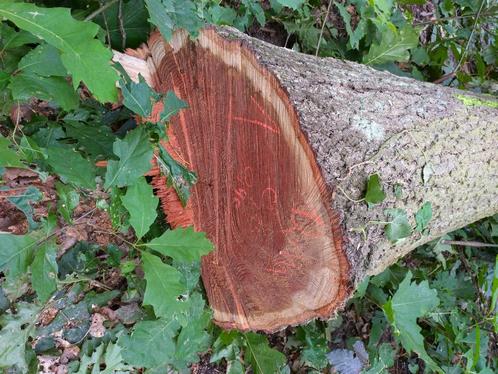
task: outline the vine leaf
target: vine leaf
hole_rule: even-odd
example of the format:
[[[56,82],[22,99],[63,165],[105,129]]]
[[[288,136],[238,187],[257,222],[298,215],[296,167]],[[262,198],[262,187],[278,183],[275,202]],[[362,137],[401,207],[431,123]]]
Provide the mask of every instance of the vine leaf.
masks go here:
[[[416,213],[415,216],[416,226],[416,230],[421,233],[425,231],[428,226],[429,223],[432,218],[432,204],[429,202],[425,202],[421,207]]]
[[[123,204],[130,214],[130,223],[134,229],[138,239],[142,238],[148,231],[150,227],[156,219],[157,215],[156,209],[159,202],[158,198],[154,196],[153,189],[146,181],[144,177],[140,177],[136,183],[128,187],[126,194],[120,198]]]
[[[10,0],[1,2],[0,15],[14,23],[18,27],[31,33],[61,51],[61,59],[64,66],[72,76],[75,89],[83,81],[96,98],[102,102],[117,102],[117,90],[115,84],[118,78],[116,71],[109,65],[113,53],[95,38],[100,26],[90,22],[78,21],[73,18],[68,8],[44,8],[26,3],[15,3]]]
[[[402,239],[410,236],[412,232],[412,228],[409,223],[407,218],[407,214],[405,210],[398,208],[393,209],[386,209],[385,212],[392,220],[386,227],[385,231],[388,239],[394,243]]]
[[[165,148],[161,145],[159,145],[159,155],[157,159],[160,168],[162,172],[167,178],[167,186],[173,186],[183,206],[185,207],[190,196],[190,187],[197,182],[197,177],[195,173],[189,170],[174,159],[171,156]]]
[[[365,201],[370,204],[377,204],[383,201],[386,197],[381,184],[380,179],[378,174],[374,174],[369,176],[367,184],[367,191],[365,197]]]
[[[205,233],[201,232],[195,232],[191,226],[187,228],[179,228],[167,231],[159,237],[154,239],[146,244],[147,247],[172,258],[177,261],[182,262],[192,262],[197,261],[204,255],[210,252],[213,248],[213,244],[206,237]]]

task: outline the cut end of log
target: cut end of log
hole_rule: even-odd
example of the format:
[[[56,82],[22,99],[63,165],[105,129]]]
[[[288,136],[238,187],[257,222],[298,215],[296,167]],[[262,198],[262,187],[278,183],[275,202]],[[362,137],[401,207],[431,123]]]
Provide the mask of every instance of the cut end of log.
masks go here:
[[[192,41],[183,33],[177,33],[171,43],[166,43],[157,32],[149,39],[151,80],[156,90],[163,92],[172,90],[190,106],[173,119],[169,131],[169,150],[175,158],[196,172],[199,178],[187,207],[183,209],[172,188],[167,188],[165,179],[157,176],[154,183],[169,221],[173,226],[187,226],[193,224],[197,230],[205,231],[217,249],[202,260],[202,276],[216,324],[223,327],[244,330],[261,330],[271,332],[315,318],[328,318],[344,301],[348,293],[348,263],[344,252],[339,220],[332,208],[332,195],[324,181],[311,149],[299,126],[299,118],[288,96],[274,75],[266,70],[247,46],[237,39],[224,38],[213,29],[205,29],[196,41]]]

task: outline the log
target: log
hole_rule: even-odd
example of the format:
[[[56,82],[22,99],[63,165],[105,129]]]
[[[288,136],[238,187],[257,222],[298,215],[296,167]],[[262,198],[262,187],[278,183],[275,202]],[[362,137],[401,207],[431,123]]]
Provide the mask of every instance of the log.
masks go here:
[[[172,226],[194,225],[197,230],[205,231],[217,249],[202,260],[202,278],[216,323],[223,328],[271,332],[315,318],[328,318],[344,304],[364,277],[378,273],[415,248],[446,233],[498,212],[498,102],[456,90],[397,76],[355,63],[306,55],[265,43],[230,28],[206,28],[194,42],[184,32],[177,32],[169,44],[156,32],[148,41],[150,54],[139,68],[155,89],[163,93],[172,90],[190,106],[173,119],[170,127],[168,148],[176,159],[195,171],[199,178],[187,207],[183,208],[160,176],[153,181]],[[425,233],[415,231],[408,237],[393,244],[385,236],[386,208],[406,209],[411,225],[415,226],[414,215],[424,202],[432,203],[433,216]],[[379,173],[387,197],[383,202],[370,207],[362,200],[368,175]],[[403,190],[397,198],[394,188]],[[125,59],[120,62],[131,71]]]

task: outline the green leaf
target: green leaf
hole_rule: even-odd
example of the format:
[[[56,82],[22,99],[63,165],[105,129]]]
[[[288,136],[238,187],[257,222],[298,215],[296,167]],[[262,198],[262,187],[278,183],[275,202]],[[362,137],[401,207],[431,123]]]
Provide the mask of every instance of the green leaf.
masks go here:
[[[153,155],[153,151],[148,139],[146,132],[140,127],[127,133],[126,137],[122,140],[118,138],[113,145],[113,151],[115,155],[119,157],[119,161],[113,160],[109,160],[105,180],[105,189],[114,186],[122,187],[135,183],[137,179],[145,174],[151,167],[151,160]]]
[[[315,321],[301,327],[298,327],[297,336],[304,344],[301,354],[301,361],[307,366],[319,370],[325,368],[328,364],[327,354],[329,351],[327,340],[324,331],[317,327]]]
[[[151,186],[146,181],[144,177],[140,177],[136,183],[131,186],[129,186],[125,195],[121,197],[123,204],[130,214],[130,223],[134,229],[137,237],[139,239],[145,235],[155,220],[157,216],[156,210],[159,200],[154,194]]]
[[[265,336],[250,332],[243,334],[246,343],[245,358],[252,368],[255,374],[262,374],[277,373],[280,368],[286,363],[286,359],[285,355],[278,351],[269,347],[267,338]]]
[[[169,320],[159,319],[152,321],[141,321],[136,324],[131,335],[122,335],[118,341],[118,345],[123,349],[121,353],[124,360],[129,364],[137,367],[156,368],[164,365],[173,359],[175,352],[175,343],[173,339],[180,325],[173,319]]]
[[[197,178],[196,174],[192,172],[176,161],[171,156],[163,146],[159,145],[160,154],[157,160],[161,171],[167,178],[167,186],[173,186],[183,206],[185,206],[190,196],[190,187],[197,182]]]
[[[492,285],[491,292],[491,310],[496,310],[497,306],[498,307],[497,303],[498,299],[498,256],[497,254],[495,261],[495,265],[494,269]]]
[[[147,41],[147,36],[150,31],[150,24],[147,22],[148,14],[143,0],[132,0],[120,3],[115,3],[94,19],[104,30],[108,29],[111,40],[112,47],[119,50],[123,49],[123,40],[125,37],[126,47],[131,48],[136,48],[142,43]],[[121,26],[124,31],[124,36],[122,35]]]
[[[63,110],[71,110],[77,108],[79,102],[79,98],[70,85],[63,77],[45,77],[28,72],[23,72],[12,77],[9,86],[12,92],[12,95],[15,100],[27,101],[33,97],[44,100],[57,103]]]
[[[424,346],[424,339],[421,333],[421,328],[417,323],[417,319],[426,315],[439,305],[439,299],[436,290],[430,289],[427,280],[421,282],[417,285],[415,282],[411,282],[412,274],[409,270],[404,280],[400,284],[398,289],[394,295],[383,307],[384,312],[388,320],[395,329],[395,332],[404,348],[409,352],[416,352],[426,363],[430,367],[434,370],[442,373],[442,371],[427,353]]]
[[[36,318],[36,314],[39,308],[34,304],[22,302],[17,302],[16,307],[17,312],[15,315],[11,313],[0,316],[0,324],[2,328],[0,331],[0,368],[6,369],[6,372],[11,370],[15,367],[22,373],[28,373],[28,364],[26,361],[26,345],[29,337],[33,331]]]
[[[79,205],[79,193],[71,187],[62,183],[58,182],[56,184],[57,198],[58,196],[57,205],[57,209],[67,223],[72,223],[72,213],[75,208]]]
[[[386,209],[384,213],[391,217],[391,222],[387,225],[385,230],[387,237],[390,241],[394,243],[402,239],[410,236],[412,232],[412,228],[409,223],[407,217],[407,212],[403,209],[398,208],[394,209]]]
[[[117,91],[115,85],[117,78],[117,74],[110,64],[112,53],[99,41],[94,39],[99,29],[98,25],[90,22],[78,21],[71,16],[70,9],[64,8],[42,8],[28,3],[14,3],[10,1],[4,1],[0,10],[0,15],[14,23],[20,28],[27,31],[44,40],[49,44],[60,50],[62,62],[68,72],[72,75],[74,87],[78,87],[80,80],[84,82],[89,89],[99,101],[104,102],[108,101],[115,102],[117,98]]]
[[[41,42],[37,37],[30,33],[22,30],[17,31],[13,28],[2,22],[0,25],[0,39],[2,50],[7,50],[12,49],[28,44],[33,44]]]
[[[416,212],[415,216],[416,226],[416,231],[421,232],[425,231],[428,226],[429,223],[432,218],[432,206],[430,202],[425,202],[420,209]]]
[[[349,44],[352,49],[358,49],[359,45],[359,41],[365,36],[366,22],[364,18],[361,18],[357,24],[355,29],[353,32],[351,25],[351,14],[349,13],[344,5],[338,2],[334,2],[334,4],[337,8],[344,22],[346,29],[346,31],[349,37]]]
[[[418,44],[418,33],[411,26],[407,26],[397,32],[387,29],[382,34],[382,38],[381,42],[372,44],[368,53],[363,59],[363,63],[369,65],[380,65],[385,63],[394,61],[403,62],[409,60],[409,50],[416,47]]]
[[[211,339],[210,335],[206,331],[211,319],[211,313],[205,310],[200,316],[189,316],[187,325],[182,328],[177,340],[175,356],[173,364],[178,370],[186,369],[191,363],[198,362],[199,358],[198,354],[205,351],[209,348]]]
[[[195,232],[192,226],[187,228],[179,228],[167,231],[159,237],[145,244],[148,248],[152,249],[179,262],[192,262],[200,260],[201,256],[205,255],[213,249],[213,244],[206,236],[204,232]]]
[[[160,116],[160,121],[167,121],[173,116],[177,114],[181,109],[188,108],[188,106],[186,102],[178,98],[173,91],[168,91],[164,97],[163,100],[164,107],[163,111]]]
[[[171,40],[174,30],[179,29],[185,29],[191,35],[195,37],[203,26],[203,21],[199,18],[195,4],[190,0],[145,0],[146,5],[149,12],[149,21],[158,27],[160,32],[167,41]]]
[[[23,56],[18,65],[18,69],[27,72],[47,77],[52,76],[57,76],[64,77],[68,74],[62,63],[59,51],[54,47],[48,44],[41,44]]]
[[[0,166],[5,167],[16,167],[25,168],[18,155],[15,151],[10,148],[11,142],[6,138],[0,135]]]
[[[146,82],[144,78],[139,73],[139,84],[132,81],[127,82],[123,79],[120,80],[120,85],[123,96],[123,104],[132,111],[142,117],[149,117],[152,112],[152,103],[159,99],[159,95],[151,89],[151,88]]]
[[[48,157],[47,161],[54,171],[61,179],[64,183],[72,183],[80,187],[92,189],[95,188],[95,179],[96,173],[95,166],[88,160],[84,158],[77,152],[71,149],[63,148],[48,148]]]
[[[43,194],[36,187],[30,186],[25,190],[21,193],[15,196],[11,196],[7,198],[9,202],[15,205],[17,209],[21,210],[24,214],[28,222],[29,229],[31,230],[35,229],[38,225],[33,218],[33,209],[30,204],[39,201],[43,198]]]
[[[28,267],[31,262],[34,248],[35,240],[31,235],[14,235],[6,233],[0,233],[0,270],[6,272],[9,279],[13,279],[27,272]]]
[[[124,363],[122,355],[122,350],[120,346],[116,343],[110,342],[107,347],[104,355],[103,360],[105,364],[105,369],[100,370],[99,374],[111,374],[128,372],[132,372],[132,367]]]
[[[304,0],[277,0],[277,2],[283,6],[285,6],[290,8],[294,10],[296,10],[301,7],[304,2]]]
[[[56,256],[57,248],[54,242],[46,242],[40,247],[36,251],[33,262],[31,266],[32,278],[32,286],[36,292],[40,301],[43,303],[48,300],[51,295],[56,291],[57,287],[56,280],[58,272],[58,267],[56,261]]]
[[[116,137],[112,132],[111,127],[98,123],[89,123],[74,121],[66,121],[64,124],[67,136],[77,141],[77,145],[76,148],[88,155],[92,156],[93,159],[106,159],[111,158],[113,154],[112,149],[113,143],[116,139]]]
[[[146,287],[143,302],[146,305],[151,305],[154,309],[155,315],[158,317],[172,318],[174,314],[183,310],[186,308],[186,303],[179,296],[187,292],[185,285],[181,283],[182,277],[181,273],[171,266],[164,263],[159,257],[146,252],[142,252],[142,258],[144,274],[146,281]]]
[[[386,196],[382,188],[381,182],[378,174],[374,174],[369,176],[367,184],[367,191],[365,197],[365,201],[370,204],[376,204],[382,202]]]

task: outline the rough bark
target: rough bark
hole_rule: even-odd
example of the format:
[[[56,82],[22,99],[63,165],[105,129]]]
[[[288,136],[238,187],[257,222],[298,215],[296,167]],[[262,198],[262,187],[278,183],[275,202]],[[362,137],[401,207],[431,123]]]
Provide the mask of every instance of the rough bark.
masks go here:
[[[195,42],[182,33],[176,34],[172,42],[166,43],[156,34],[148,41],[151,54],[147,61],[150,82],[159,91],[174,89],[178,96],[189,102],[190,108],[173,121],[170,130],[172,151],[199,174],[201,180],[194,189],[192,200],[176,225],[194,224],[196,228],[206,231],[218,249],[202,261],[202,275],[215,320],[221,327],[273,331],[317,317],[326,318],[343,305],[357,284],[367,275],[377,274],[416,247],[446,233],[498,212],[498,108],[497,102],[456,90],[397,76],[355,63],[328,58],[318,58],[271,45],[228,28],[204,30]],[[394,244],[387,240],[382,222],[387,220],[385,210],[393,207],[406,210],[411,224],[415,226],[414,215],[424,202],[432,203],[433,216],[425,234],[413,231],[412,235]],[[382,203],[371,207],[357,201],[363,197],[368,176],[374,173],[380,174],[387,197]],[[173,199],[171,192],[162,191],[163,203],[167,213]],[[394,195],[396,185],[402,190],[401,198]],[[159,189],[165,180],[156,180]]]

